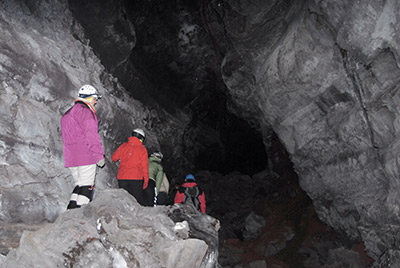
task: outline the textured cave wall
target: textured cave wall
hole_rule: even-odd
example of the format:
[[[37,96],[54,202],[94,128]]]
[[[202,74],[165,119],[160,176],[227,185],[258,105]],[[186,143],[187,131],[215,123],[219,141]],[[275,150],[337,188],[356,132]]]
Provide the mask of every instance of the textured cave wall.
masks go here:
[[[150,122],[157,131],[161,149],[165,157],[163,161],[170,178],[184,176],[181,170],[192,170],[196,153],[195,144],[200,145],[192,137],[193,132],[186,128],[190,123],[192,119],[188,112],[180,106],[178,100],[194,94],[189,93],[189,89],[185,90],[168,87],[169,79],[177,83],[178,78],[170,79],[166,73],[164,67],[177,51],[176,47],[170,44],[179,43],[179,37],[172,32],[178,32],[179,22],[169,31],[162,34],[163,28],[156,25],[162,25],[168,14],[174,7],[165,2],[127,1],[121,0],[110,2],[68,0],[69,7],[75,17],[84,30],[85,37],[89,40],[91,46],[108,72],[112,73],[127,90],[132,97],[139,100],[147,106],[157,110],[159,114],[157,119]],[[204,124],[200,126],[202,131],[211,133],[201,141],[203,147],[211,146],[216,143],[215,139],[218,135]],[[144,21],[152,21],[148,27],[142,26]],[[157,50],[166,52],[156,55],[151,55]],[[169,10],[158,8],[158,3]],[[171,115],[175,118],[173,122],[168,119]],[[156,13],[158,11],[157,15],[152,16],[152,12]]]
[[[268,141],[246,121],[228,111],[227,106],[230,100],[222,79],[220,66],[225,50],[223,42],[216,42],[210,33],[211,29],[208,24],[206,2],[177,0],[169,1],[129,1],[123,0],[108,2],[69,0],[69,5],[74,16],[85,30],[85,35],[106,69],[114,75],[135,99],[139,100],[147,106],[171,114],[180,121],[183,131],[171,130],[170,124],[160,124],[164,119],[154,123],[156,128],[172,135],[158,135],[161,149],[166,156],[163,161],[168,174],[173,178],[183,177],[185,173],[203,169],[218,171],[224,173],[236,170],[252,175],[266,168],[267,158],[263,142]]]
[[[350,236],[360,238],[365,242],[368,253],[375,258],[398,244],[400,239],[397,235],[400,227],[399,208],[400,203],[398,158],[400,129],[399,82],[399,51],[400,40],[398,36],[400,15],[398,1],[276,1],[267,3],[260,1],[222,1],[223,9],[218,10],[216,6],[210,7],[210,12],[214,12],[214,17],[223,17],[224,29],[234,47],[226,55],[222,66],[224,80],[240,111],[247,111],[248,118],[272,127],[288,151],[296,171],[299,175],[301,186],[311,197],[321,219]]]
[[[167,135],[159,130],[152,130],[155,122],[167,123],[173,128],[179,130],[178,120],[173,120],[166,114],[158,114],[153,110],[145,107],[139,102],[130,97],[126,91],[117,80],[107,73],[85,38],[82,27],[73,19],[66,1],[49,1],[2,1],[0,12],[0,75],[1,79],[0,94],[0,218],[1,222],[19,222],[32,223],[55,219],[59,213],[65,210],[73,185],[73,180],[68,170],[64,168],[60,130],[60,119],[63,113],[72,106],[78,90],[82,84],[89,83],[98,88],[103,97],[97,106],[100,136],[103,140],[107,160],[105,168],[97,171],[96,188],[101,189],[116,186],[116,166],[110,159],[112,153],[130,134],[133,128],[141,126],[147,133],[147,149],[159,148],[158,135]]]

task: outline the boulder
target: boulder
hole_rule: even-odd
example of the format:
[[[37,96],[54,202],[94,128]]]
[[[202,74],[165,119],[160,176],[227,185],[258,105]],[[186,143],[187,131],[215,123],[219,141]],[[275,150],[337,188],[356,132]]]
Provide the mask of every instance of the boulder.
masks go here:
[[[141,207],[129,193],[122,189],[109,189],[99,191],[92,202],[78,209],[69,210],[63,213],[52,223],[45,224],[38,231],[24,231],[18,248],[10,251],[4,263],[8,267],[18,267],[22,268],[35,267],[146,267],[216,267],[218,252],[216,247],[210,250],[210,246],[204,241],[200,239],[182,236],[181,222],[175,222],[168,217],[169,208],[164,206],[152,207]],[[211,233],[203,233],[202,237],[218,241],[216,237],[209,237]],[[208,221],[202,220],[202,226],[206,227]],[[207,226],[211,230],[214,226]]]

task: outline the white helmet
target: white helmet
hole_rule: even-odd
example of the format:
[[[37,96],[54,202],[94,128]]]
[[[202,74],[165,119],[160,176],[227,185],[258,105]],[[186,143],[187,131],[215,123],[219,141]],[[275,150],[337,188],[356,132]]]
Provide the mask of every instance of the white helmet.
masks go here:
[[[150,154],[160,159],[164,158],[163,157],[163,154],[161,152],[157,151],[156,152],[152,152],[154,153]]]
[[[99,99],[101,98],[101,95],[98,94],[96,89],[93,86],[89,85],[84,85],[79,89],[78,96],[82,98],[86,98],[94,95]]]
[[[138,128],[136,129],[134,129],[132,133],[132,136],[136,137],[144,141],[145,139],[145,134],[143,130]]]

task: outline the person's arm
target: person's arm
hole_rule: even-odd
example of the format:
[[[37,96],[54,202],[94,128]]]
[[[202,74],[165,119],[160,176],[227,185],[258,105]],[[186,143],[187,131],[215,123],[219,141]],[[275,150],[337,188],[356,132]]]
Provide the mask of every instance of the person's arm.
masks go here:
[[[179,191],[179,187],[176,192],[175,198],[174,199],[174,203],[177,204],[182,203],[184,200],[184,193],[182,193]]]
[[[201,212],[205,214],[206,214],[206,203],[204,191],[203,191],[201,195],[199,195],[200,207]]]
[[[112,161],[117,162],[119,159],[120,161],[121,156],[121,152],[123,144],[122,145],[118,147],[116,151],[112,154]]]
[[[149,167],[148,156],[146,148],[142,147],[144,148],[142,155],[141,166],[143,177],[144,182],[143,187],[143,189],[146,189],[148,187],[149,175]]]

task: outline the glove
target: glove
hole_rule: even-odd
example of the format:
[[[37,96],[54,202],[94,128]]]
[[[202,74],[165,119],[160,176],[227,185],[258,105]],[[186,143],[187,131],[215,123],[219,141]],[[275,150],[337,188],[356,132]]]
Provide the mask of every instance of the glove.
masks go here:
[[[145,190],[148,186],[148,180],[147,182],[145,181],[144,180],[143,186],[143,190]]]
[[[104,167],[105,163],[105,159],[103,158],[101,159],[97,162],[97,166],[101,168]]]

